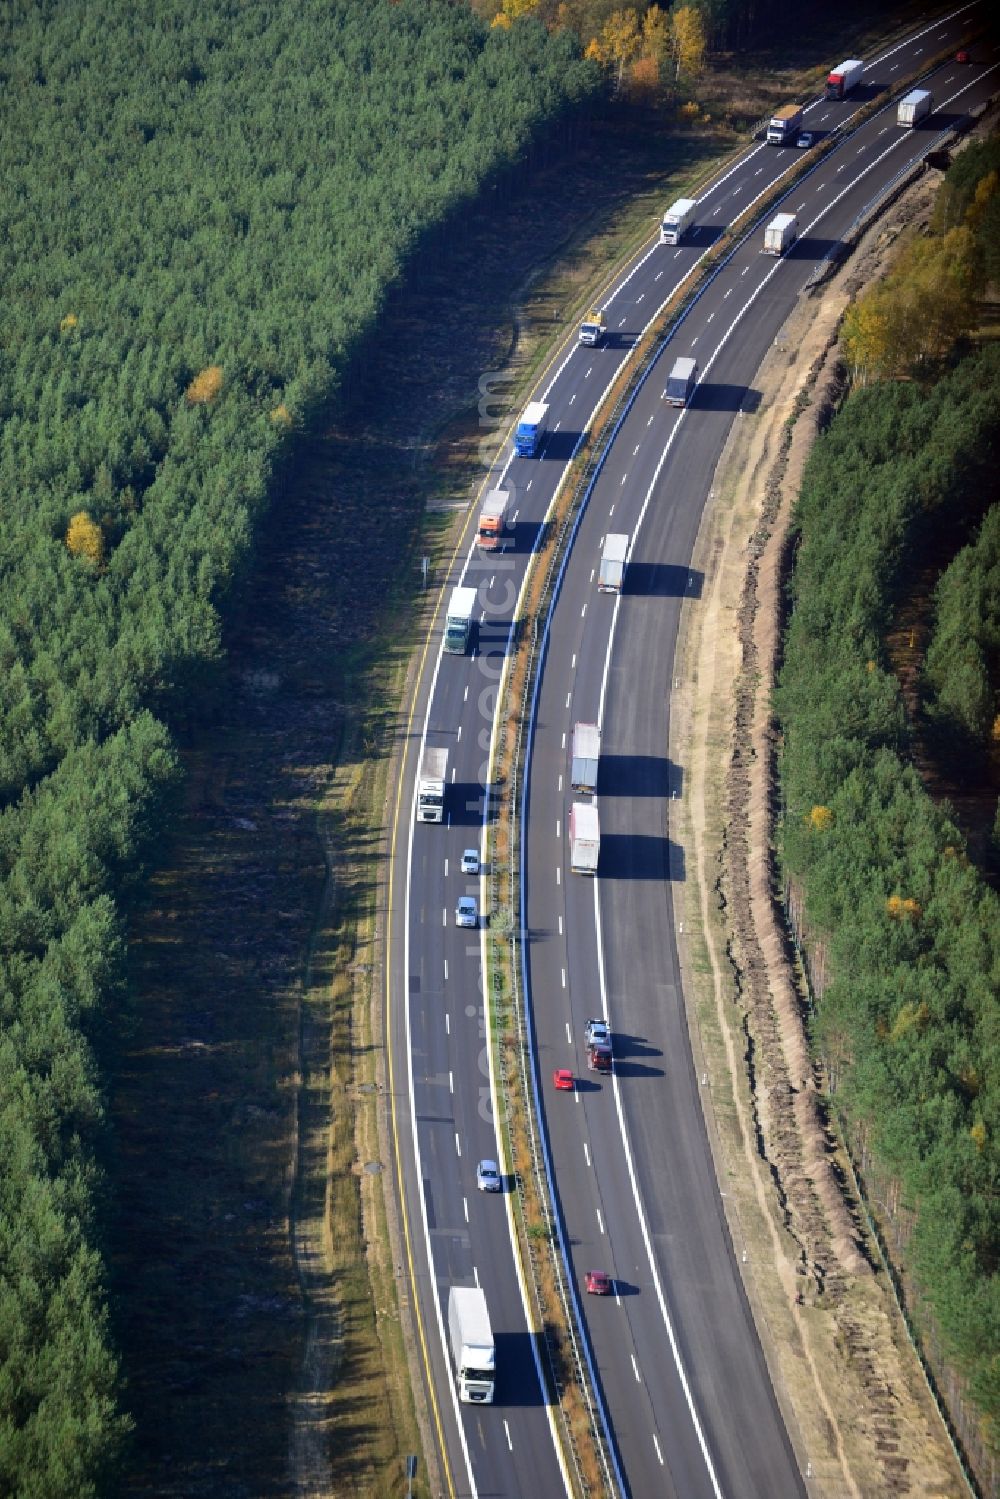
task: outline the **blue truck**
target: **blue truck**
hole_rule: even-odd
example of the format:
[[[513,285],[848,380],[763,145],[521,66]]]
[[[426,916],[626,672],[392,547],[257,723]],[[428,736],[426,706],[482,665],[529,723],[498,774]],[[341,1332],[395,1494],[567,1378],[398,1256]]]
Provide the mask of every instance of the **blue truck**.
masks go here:
[[[529,404],[525,410],[515,430],[515,447],[517,455],[523,457],[533,457],[537,455],[547,434],[547,419],[548,407],[546,403],[536,401]]]

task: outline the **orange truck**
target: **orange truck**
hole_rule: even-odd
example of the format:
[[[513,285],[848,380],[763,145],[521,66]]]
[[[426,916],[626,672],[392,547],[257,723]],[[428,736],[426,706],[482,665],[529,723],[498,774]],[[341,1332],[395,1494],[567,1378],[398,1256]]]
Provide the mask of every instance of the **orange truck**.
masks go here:
[[[504,551],[512,537],[514,526],[510,506],[510,495],[508,491],[497,489],[489,492],[485,497],[480,517],[477,539],[477,543],[481,551],[490,552],[499,550]]]

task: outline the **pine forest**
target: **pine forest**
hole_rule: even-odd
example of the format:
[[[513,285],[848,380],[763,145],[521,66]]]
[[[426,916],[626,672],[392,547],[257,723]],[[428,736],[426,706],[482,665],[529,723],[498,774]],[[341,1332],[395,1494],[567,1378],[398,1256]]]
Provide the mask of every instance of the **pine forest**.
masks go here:
[[[138,8],[118,0],[8,6],[0,23],[0,275],[4,284],[0,472],[0,788],[0,1099],[0,1299],[0,1492],[80,1499],[106,1488],[127,1429],[107,1311],[102,1233],[102,1042],[114,1028],[123,992],[123,915],[178,780],[172,716],[213,678],[227,607],[247,575],[284,455],[348,377],[351,357],[427,236],[446,234],[460,205],[519,165],[542,127],[551,132],[588,102],[599,77],[570,34],[552,37],[536,22],[491,29],[465,8],[429,0],[188,4],[183,0]]]

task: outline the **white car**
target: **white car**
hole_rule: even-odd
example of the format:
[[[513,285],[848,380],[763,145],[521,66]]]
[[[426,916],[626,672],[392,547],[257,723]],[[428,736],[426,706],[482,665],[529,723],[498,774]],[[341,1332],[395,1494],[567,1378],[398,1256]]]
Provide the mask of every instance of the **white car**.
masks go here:
[[[478,924],[478,913],[477,902],[473,897],[463,896],[458,899],[455,915],[455,919],[457,927],[476,928]]]
[[[469,875],[478,875],[480,871],[480,864],[478,851],[475,849],[465,849],[462,855],[461,864],[461,873]]]
[[[502,1188],[502,1179],[496,1163],[492,1160],[484,1159],[478,1163],[476,1175],[478,1190],[485,1192],[500,1192]]]
[[[591,1046],[598,1044],[605,1044],[610,1045],[611,1035],[608,1024],[600,1018],[594,1018],[587,1021],[585,1032],[586,1045]]]
[[[808,148],[812,146],[813,142],[813,134],[810,132],[804,132],[798,137],[797,144],[797,148]]]

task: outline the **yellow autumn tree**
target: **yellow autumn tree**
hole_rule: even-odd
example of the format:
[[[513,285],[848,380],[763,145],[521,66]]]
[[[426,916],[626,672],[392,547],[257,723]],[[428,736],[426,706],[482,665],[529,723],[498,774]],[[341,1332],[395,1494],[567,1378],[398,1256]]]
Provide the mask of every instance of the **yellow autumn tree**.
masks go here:
[[[833,824],[833,815],[831,809],[823,805],[816,805],[811,809],[808,819],[810,826],[816,831],[825,833]]]
[[[614,72],[616,93],[620,90],[626,69],[638,57],[641,47],[641,33],[637,12],[633,9],[613,11],[598,36],[592,39],[586,50],[586,55]]]
[[[842,344],[852,375],[858,384],[913,372],[946,356],[958,338],[972,326],[976,316],[975,298],[981,287],[981,271],[973,231],[965,223],[939,236],[923,236],[908,245],[883,283],[860,296],[845,315],[842,331]]]
[[[887,290],[895,304],[894,335],[899,365],[902,369],[914,370],[923,363],[942,358],[974,321],[975,265],[973,232],[963,224],[938,237],[922,237],[909,246],[892,275]]]
[[[653,60],[659,69],[666,63],[670,52],[670,26],[667,12],[655,6],[651,6],[645,13],[642,20],[641,35],[641,52],[643,59]]]
[[[642,17],[636,57],[630,65],[628,77],[628,93],[634,99],[651,103],[661,88],[663,71],[669,60],[670,32],[667,14],[657,7],[651,7]]]
[[[881,287],[876,287],[854,301],[844,315],[841,338],[846,360],[856,384],[865,385],[872,380],[887,378],[894,366],[895,355],[892,337],[891,317],[887,299]]]
[[[691,6],[682,6],[671,13],[670,38],[670,48],[674,64],[674,77],[676,82],[682,78],[692,82],[698,79],[704,70],[707,42],[701,12]]]
[[[83,510],[74,514],[69,523],[65,538],[66,547],[73,556],[86,558],[96,569],[103,564],[105,549],[104,536],[100,525],[90,516],[89,512]]]
[[[977,184],[972,201],[965,213],[965,223],[974,232],[978,229],[991,199],[995,194],[1000,183],[1000,178],[997,171],[993,170],[984,176]]]
[[[205,368],[191,381],[186,392],[186,398],[189,404],[210,404],[218,397],[223,387],[223,371],[221,366],[213,365]]]

